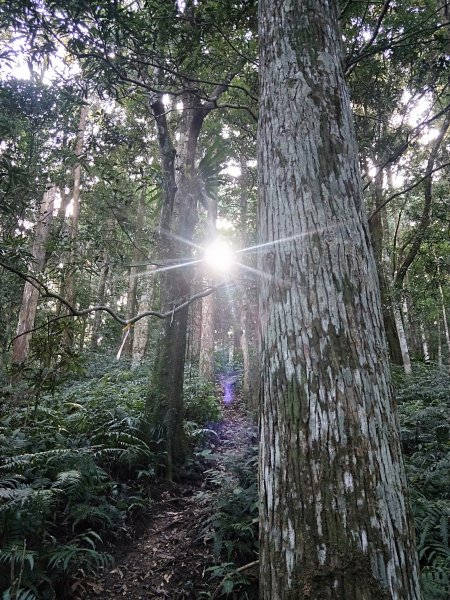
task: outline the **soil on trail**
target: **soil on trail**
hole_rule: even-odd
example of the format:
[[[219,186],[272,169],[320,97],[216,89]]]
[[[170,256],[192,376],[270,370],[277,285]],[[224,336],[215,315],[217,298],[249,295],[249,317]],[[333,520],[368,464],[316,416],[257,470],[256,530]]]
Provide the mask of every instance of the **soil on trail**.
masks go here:
[[[132,600],[167,599],[174,600],[192,600],[211,597],[219,584],[217,580],[212,581],[208,570],[214,563],[211,545],[202,527],[209,514],[206,507],[195,497],[197,493],[206,489],[208,485],[207,477],[203,476],[196,481],[172,485],[161,493],[160,499],[150,505],[148,522],[131,542],[116,552],[114,567],[107,569],[95,579],[88,579],[81,582],[85,592],[77,595],[80,600],[95,598],[103,600],[121,599]],[[256,435],[255,427],[250,423],[236,401],[224,406],[224,419],[218,426],[218,445],[214,452],[217,457],[216,467],[220,468],[221,455],[245,444],[255,443]]]

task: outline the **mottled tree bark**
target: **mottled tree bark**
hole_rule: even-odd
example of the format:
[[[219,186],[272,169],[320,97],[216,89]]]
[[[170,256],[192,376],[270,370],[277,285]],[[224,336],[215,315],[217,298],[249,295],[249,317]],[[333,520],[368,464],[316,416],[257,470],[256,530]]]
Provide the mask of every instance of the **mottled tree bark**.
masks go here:
[[[349,101],[341,64],[340,36],[337,24],[337,3],[327,0],[306,0],[302,2],[260,0],[261,88],[259,132],[259,171],[260,179],[259,242],[277,242],[260,250],[260,307],[262,358],[260,481],[260,597],[264,600],[418,600],[420,596],[413,529],[405,496],[406,484],[390,377],[376,270],[363,206],[356,144]]]
[[[19,364],[23,363],[27,360],[29,352],[29,347],[32,337],[32,333],[25,333],[33,328],[34,326],[39,295],[38,289],[30,283],[26,282],[24,287],[16,334],[21,337],[16,337],[13,344],[12,361],[13,364]],[[43,272],[46,262],[46,247],[50,234],[54,208],[56,191],[56,187],[52,185],[45,192],[40,206],[36,224],[32,253],[34,260],[34,272],[38,274]]]

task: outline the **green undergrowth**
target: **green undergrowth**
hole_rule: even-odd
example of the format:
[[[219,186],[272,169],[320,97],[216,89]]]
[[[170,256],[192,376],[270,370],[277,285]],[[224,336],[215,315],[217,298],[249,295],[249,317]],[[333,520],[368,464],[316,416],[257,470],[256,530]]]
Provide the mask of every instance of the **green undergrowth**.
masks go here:
[[[419,364],[414,365],[413,375],[406,376],[399,370],[394,370],[394,376],[407,474],[410,487],[411,501],[416,528],[418,549],[422,572],[421,579],[424,600],[447,600],[450,596],[450,549],[449,545],[450,501],[450,377],[448,372],[430,365]]]
[[[219,455],[212,453],[209,457],[212,466],[206,471],[208,487],[207,491],[200,492],[197,496],[199,502],[203,504],[209,515],[202,524],[204,538],[212,544],[215,563],[209,570],[213,586],[216,586],[216,596],[229,597],[238,600],[250,600],[258,598],[258,584],[254,574],[258,566],[248,569],[258,558],[258,496],[257,481],[258,459],[258,446],[251,442],[257,436],[254,430],[253,436],[249,436],[249,443],[227,449]],[[205,599],[212,595],[205,594]]]
[[[450,375],[441,369],[420,364],[414,364],[414,373],[410,376],[405,376],[403,371],[394,367],[393,373],[399,412],[402,439],[421,567],[421,583],[423,600],[447,600],[450,596],[449,582],[450,566],[449,535],[450,501]],[[257,559],[258,545],[257,447],[251,446],[231,450],[221,458],[220,463],[209,470],[208,475],[214,491],[201,494],[199,499],[210,506],[211,515],[205,525],[207,535],[213,542],[217,564],[210,571],[219,586],[217,596],[249,600],[259,598],[254,579],[247,576],[247,571],[239,568]]]
[[[1,600],[22,600],[68,598],[82,590],[86,582],[98,569],[112,564],[112,557],[108,550],[117,539],[133,535],[132,525],[149,511],[153,492],[158,485],[155,470],[161,458],[143,439],[142,415],[149,384],[147,367],[130,371],[124,363],[119,366],[101,357],[85,372],[82,380],[70,382],[56,388],[51,395],[28,398],[22,402],[17,396],[12,406],[10,393],[4,400],[0,412],[0,582]],[[218,402],[207,387],[196,378],[187,385],[186,430],[193,444],[197,442],[207,421],[219,418]]]

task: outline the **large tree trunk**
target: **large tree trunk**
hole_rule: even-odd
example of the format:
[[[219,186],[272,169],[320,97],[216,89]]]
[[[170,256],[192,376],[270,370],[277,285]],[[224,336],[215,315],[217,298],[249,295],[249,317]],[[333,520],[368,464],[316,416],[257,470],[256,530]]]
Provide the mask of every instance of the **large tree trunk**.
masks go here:
[[[405,496],[406,486],[395,407],[392,392],[376,271],[362,199],[358,160],[349,100],[342,70],[336,3],[325,0],[306,0],[302,2],[260,0],[261,87],[259,139],[260,208],[259,213],[259,242],[264,243],[286,239],[260,251],[260,311],[262,346],[262,395],[260,474],[260,588],[262,600],[417,600],[420,596],[413,529]]]
[[[21,307],[19,315],[16,335],[21,336],[15,338],[13,345],[12,364],[19,364],[23,363],[27,360],[29,352],[29,347],[32,337],[32,333],[25,333],[33,328],[34,326],[39,295],[38,289],[30,283],[26,282],[24,287]],[[36,226],[32,253],[34,260],[34,272],[38,274],[43,272],[46,262],[46,247],[50,234],[54,208],[56,191],[56,187],[52,185],[45,191],[39,210]]]

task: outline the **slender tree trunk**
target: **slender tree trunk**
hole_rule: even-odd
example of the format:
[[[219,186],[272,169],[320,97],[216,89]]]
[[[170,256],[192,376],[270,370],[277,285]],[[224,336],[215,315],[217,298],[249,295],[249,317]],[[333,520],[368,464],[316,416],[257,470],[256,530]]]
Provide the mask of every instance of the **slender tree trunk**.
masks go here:
[[[445,303],[445,299],[441,283],[439,283],[439,292],[441,300],[441,305],[443,322],[447,348],[447,366],[450,371],[450,332],[448,323],[447,314]]]
[[[137,296],[139,274],[143,269],[141,263],[145,256],[142,247],[142,233],[145,221],[145,201],[147,190],[146,184],[144,185],[138,202],[136,218],[134,229],[134,245],[132,253],[132,263],[129,268],[129,272],[127,296],[127,311],[126,309],[127,318],[131,318],[136,314],[138,301]],[[124,348],[124,353],[132,356],[133,340],[136,329],[135,327],[131,329]]]
[[[440,316],[438,316],[437,323],[437,334],[438,338],[437,343],[437,359],[438,365],[441,369],[443,365],[442,356],[442,338],[440,320]]]
[[[134,331],[132,347],[132,369],[137,368],[144,360],[147,349],[149,334],[150,322],[148,318],[143,318],[136,323],[134,327]],[[143,284],[143,289],[137,310],[138,314],[150,309],[153,294],[149,284],[146,280]]]
[[[420,328],[420,334],[421,338],[422,348],[423,359],[425,363],[429,363],[430,361],[430,355],[428,341],[426,336],[424,324],[421,320],[419,326]]]
[[[386,264],[390,264],[383,259],[385,255],[384,248],[385,248],[384,239],[388,232],[383,225],[386,220],[385,217],[386,210],[382,208],[383,196],[383,171],[379,169],[373,183],[373,193],[372,198],[374,210],[378,210],[369,224],[372,243],[379,281],[381,297],[383,320],[386,333],[390,359],[395,364],[402,365],[403,363],[399,338],[396,327],[392,304],[390,300],[390,292],[388,284],[389,276],[386,272]]]
[[[262,398],[260,468],[260,596],[262,600],[418,600],[420,596],[413,527],[405,497],[406,484],[382,318],[378,281],[362,199],[357,150],[349,101],[341,65],[340,36],[337,23],[337,3],[324,0],[306,0],[302,2],[260,0],[261,93],[258,148],[260,185],[259,242],[267,245],[260,251],[258,268],[264,275],[260,281],[260,310],[262,353]]]
[[[215,294],[211,294],[202,299],[202,317],[200,347],[199,368],[199,375],[208,382],[214,383],[215,379],[215,370],[214,347],[215,338],[214,334],[215,330],[215,320],[216,298]],[[208,198],[208,236],[212,241],[216,237],[217,203],[215,198]],[[205,278],[205,286],[211,285],[213,282]]]
[[[408,343],[405,330],[400,308],[396,300],[394,298],[393,303],[393,310],[395,322],[401,350],[403,367],[406,374],[411,374],[412,370],[410,357]]]
[[[189,262],[191,241],[197,219],[198,184],[195,173],[195,162],[198,137],[205,114],[201,110],[198,99],[189,95],[183,98],[185,109],[183,116],[177,153],[174,153],[174,147],[169,136],[164,107],[161,98],[153,104],[159,130],[159,136],[166,191],[166,196],[161,217],[161,228],[162,232],[160,249],[162,258],[180,263]],[[188,307],[174,313],[172,318],[165,320],[158,342],[157,354],[153,369],[152,392],[149,396],[146,405],[146,414],[149,421],[163,424],[165,430],[166,478],[172,480],[175,464],[181,463],[184,457],[185,449],[183,430],[183,400],[182,396],[186,343]],[[192,274],[187,266],[165,271],[161,279],[161,305],[164,310],[171,310],[190,296]],[[175,171],[175,157],[177,161],[177,167]],[[179,176],[175,179],[176,170]]]
[[[102,305],[105,304],[106,291],[106,287],[109,271],[109,256],[106,250],[103,253],[103,264],[101,268],[100,273],[97,290],[96,298],[97,303]],[[102,311],[96,311],[94,313],[91,336],[91,340],[90,344],[91,350],[95,350],[99,347],[100,337],[100,328],[102,316]]]
[[[29,347],[32,337],[32,333],[23,333],[32,329],[34,325],[39,295],[38,290],[31,283],[26,282],[24,287],[21,307],[19,315],[16,335],[20,336],[15,339],[13,344],[12,361],[13,364],[19,364],[23,363],[27,360],[29,352]],[[46,247],[50,234],[53,215],[56,191],[56,187],[52,185],[45,191],[39,210],[36,226],[32,253],[34,260],[34,270],[36,274],[42,273],[45,267],[46,261]]]
[[[64,285],[64,296],[68,303],[74,306],[76,295],[76,264],[78,257],[78,236],[79,230],[80,208],[81,176],[81,163],[79,162],[75,165],[73,180],[72,207],[72,211],[70,233],[71,246]],[[88,109],[88,105],[83,103],[80,114],[75,152],[78,159],[82,157]],[[73,329],[70,325],[65,327],[63,338],[63,347],[66,349],[71,349],[73,345]]]
[[[243,304],[241,312],[241,348],[243,359],[243,395],[248,407],[252,410],[257,410],[257,398],[255,390],[255,377],[254,375],[257,370],[257,366],[250,350],[250,339],[252,328],[251,309],[249,305],[249,299]]]

